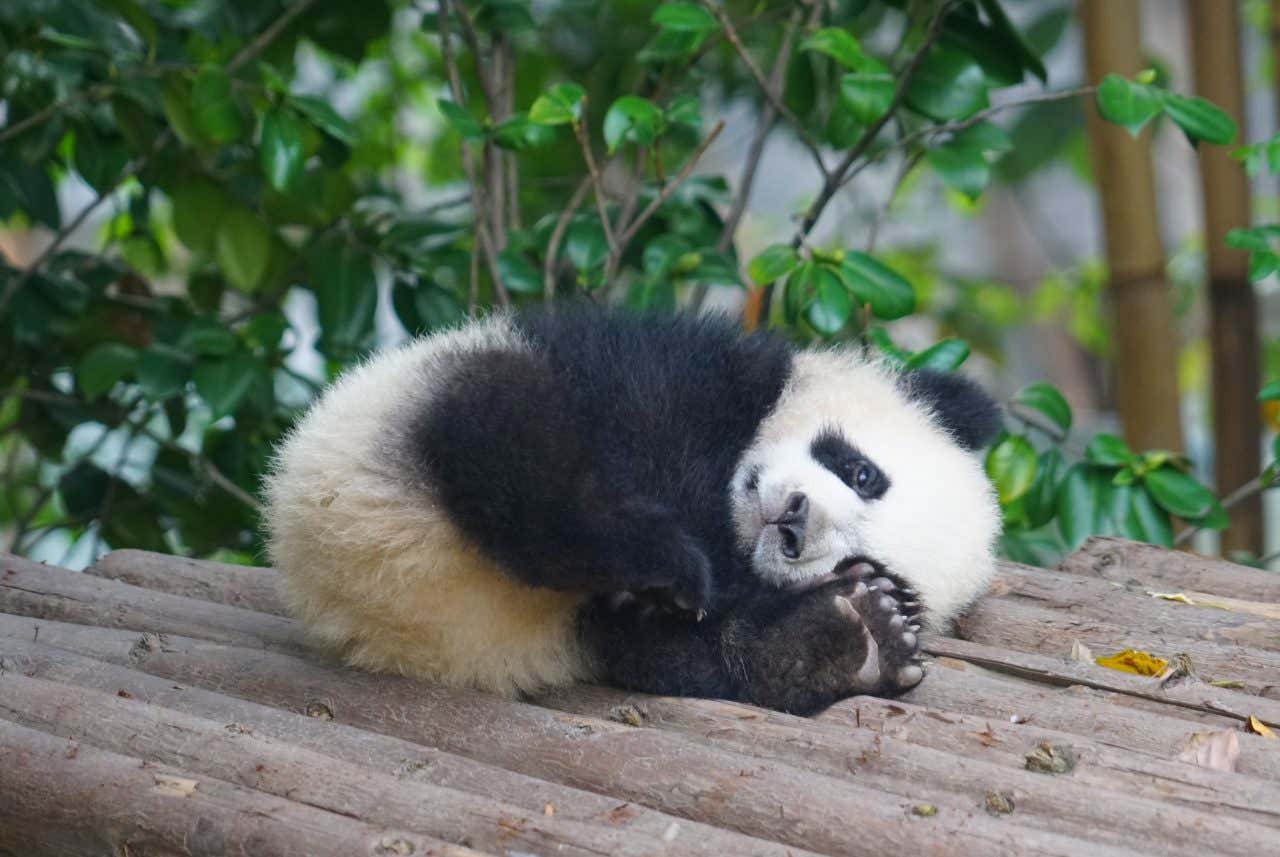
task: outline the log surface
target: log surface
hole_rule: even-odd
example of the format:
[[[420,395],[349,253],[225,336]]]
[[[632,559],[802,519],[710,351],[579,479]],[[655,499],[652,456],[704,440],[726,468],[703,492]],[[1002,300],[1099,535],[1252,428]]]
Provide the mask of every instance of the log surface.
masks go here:
[[[1280,740],[1257,732],[1280,731],[1280,575],[1111,539],[1094,539],[1054,571],[1004,564],[994,585],[947,637],[928,637],[927,680],[900,701],[854,697],[809,720],[722,701],[654,697],[583,686],[522,702],[353,671],[310,651],[276,595],[274,571],[119,550],[80,573],[5,556],[0,564],[0,855],[368,854],[763,855],[867,854],[1246,855],[1273,853],[1280,836]],[[1088,659],[1136,648],[1180,665],[1173,676],[1147,677],[1106,669]],[[1188,746],[1207,741],[1238,751],[1224,770],[1193,764]]]

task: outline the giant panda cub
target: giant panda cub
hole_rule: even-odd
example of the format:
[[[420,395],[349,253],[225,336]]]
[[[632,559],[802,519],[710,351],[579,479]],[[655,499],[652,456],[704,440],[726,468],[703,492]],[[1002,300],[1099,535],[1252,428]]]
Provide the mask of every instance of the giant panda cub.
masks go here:
[[[337,381],[284,441],[267,482],[269,548],[288,605],[314,640],[354,665],[507,694],[531,693],[581,680],[599,680],[638,691],[735,699],[806,715],[856,692],[892,696],[921,681],[917,636],[922,623],[939,628],[978,593],[992,573],[999,508],[974,452],[991,440],[1000,423],[996,404],[971,382],[950,374],[897,371],[852,349],[798,350],[771,335],[745,334],[726,318],[632,314],[571,305],[533,312],[497,314],[375,356]]]

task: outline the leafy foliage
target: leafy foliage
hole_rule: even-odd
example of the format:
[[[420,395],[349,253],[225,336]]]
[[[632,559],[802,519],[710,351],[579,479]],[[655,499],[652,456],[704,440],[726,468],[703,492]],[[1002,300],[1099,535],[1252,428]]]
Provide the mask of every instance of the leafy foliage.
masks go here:
[[[1,12],[0,216],[8,229],[43,228],[56,236],[47,254],[0,268],[0,450],[7,463],[0,517],[14,549],[32,553],[50,536],[87,545],[85,556],[126,545],[252,561],[261,556],[255,496],[272,448],[328,379],[386,339],[389,326],[423,334],[500,307],[580,296],[659,312],[698,306],[711,288],[749,289],[760,314],[746,323],[778,327],[800,342],[860,339],[903,366],[955,370],[982,344],[964,334],[977,305],[1004,300],[990,284],[971,284],[972,303],[946,312],[933,304],[909,256],[857,246],[816,247],[811,235],[830,199],[867,165],[900,162],[904,180],[925,170],[971,201],[998,178],[1024,175],[1051,156],[1080,118],[1078,105],[1040,101],[1009,126],[998,124],[991,94],[1033,78],[1048,82],[1042,56],[1060,37],[1070,12],[1054,8],[1020,32],[996,0],[962,0],[944,5],[889,2],[580,4],[495,0],[441,3],[436,13],[399,0],[278,0],[202,3],[191,0],[11,0]],[[1044,439],[1029,422],[1001,437],[986,461],[1008,521],[1007,551],[1028,558],[1049,538],[1061,549],[1091,532],[1119,532],[1168,543],[1174,516],[1216,527],[1222,511],[1173,455],[1131,452],[1115,440],[1094,439],[1082,461],[1068,464],[1060,442],[1073,424],[1063,396],[1043,383],[1020,391],[1012,406],[1044,423]],[[721,126],[707,114],[706,92],[751,99],[768,134],[775,116],[810,151],[824,184],[796,228],[748,259],[738,257],[738,221],[754,164],[732,165],[730,177],[697,173]],[[1169,92],[1145,77],[1106,80],[1096,96],[1105,116],[1134,130],[1163,115],[1194,141],[1226,142],[1236,130],[1211,104]],[[913,351],[894,344],[889,324],[922,311],[938,314],[949,337]],[[1267,274],[1279,265],[1266,228],[1235,234]],[[68,248],[71,225],[95,223],[90,250]],[[1075,315],[1094,318],[1098,280]],[[1248,163],[1277,160],[1271,145],[1245,155]]]

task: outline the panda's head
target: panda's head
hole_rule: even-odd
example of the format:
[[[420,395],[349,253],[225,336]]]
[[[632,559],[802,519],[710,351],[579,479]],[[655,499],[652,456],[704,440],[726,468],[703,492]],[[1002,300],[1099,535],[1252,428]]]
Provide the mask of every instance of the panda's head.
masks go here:
[[[957,375],[923,371],[901,373],[849,351],[810,351],[797,355],[793,374],[779,401],[738,464],[730,490],[738,546],[751,557],[754,572],[775,585],[788,586],[826,575],[846,557],[867,557],[911,582],[922,594],[932,626],[939,627],[980,592],[994,570],[994,548],[1001,522],[995,495],[975,453],[989,442],[1001,426],[998,406],[978,386]]]

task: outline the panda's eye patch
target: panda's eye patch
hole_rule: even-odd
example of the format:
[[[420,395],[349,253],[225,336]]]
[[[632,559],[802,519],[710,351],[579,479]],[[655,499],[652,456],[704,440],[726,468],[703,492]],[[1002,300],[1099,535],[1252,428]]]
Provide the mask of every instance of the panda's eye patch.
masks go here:
[[[824,431],[816,437],[811,446],[810,452],[815,461],[832,472],[864,499],[873,500],[883,496],[890,484],[888,477],[868,458],[835,431]]]

